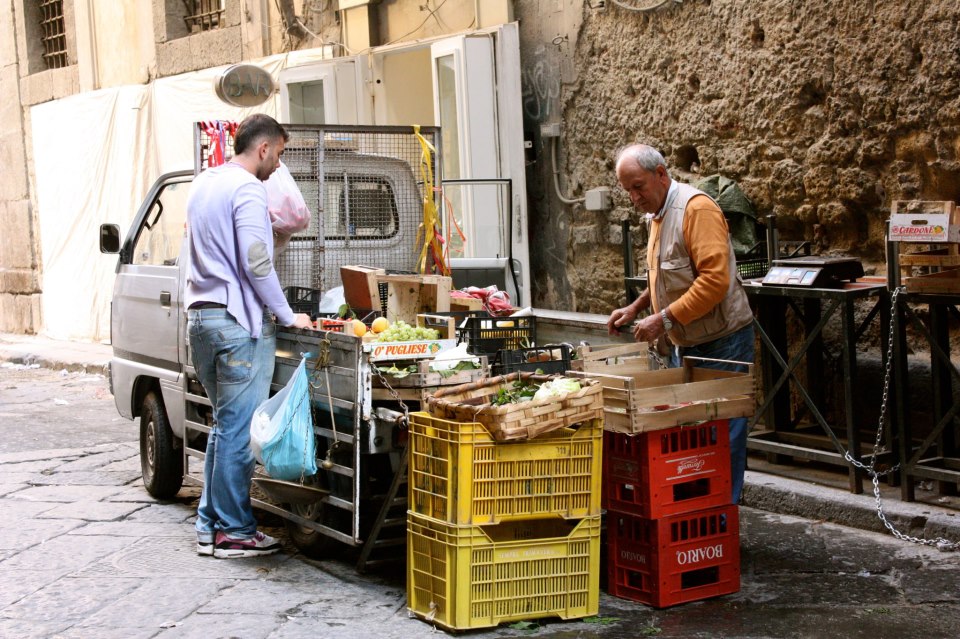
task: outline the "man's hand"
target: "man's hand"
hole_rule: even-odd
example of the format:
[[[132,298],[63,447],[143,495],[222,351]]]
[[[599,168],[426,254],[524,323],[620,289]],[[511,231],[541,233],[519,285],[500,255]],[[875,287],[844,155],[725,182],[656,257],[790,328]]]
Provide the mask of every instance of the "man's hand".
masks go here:
[[[289,327],[293,328],[300,328],[313,329],[313,324],[309,314],[299,313],[295,315],[295,319],[294,323]]]
[[[646,317],[635,325],[633,333],[635,338],[638,342],[653,342],[666,332],[661,315],[657,312]]]
[[[641,294],[634,302],[612,312],[607,322],[608,334],[612,336],[617,335],[620,328],[629,324],[637,318],[640,312],[644,310],[650,306],[650,296],[649,289],[645,289]]]
[[[633,322],[639,313],[633,308],[633,304],[612,311],[607,323],[608,334],[612,336],[617,335],[620,328]]]

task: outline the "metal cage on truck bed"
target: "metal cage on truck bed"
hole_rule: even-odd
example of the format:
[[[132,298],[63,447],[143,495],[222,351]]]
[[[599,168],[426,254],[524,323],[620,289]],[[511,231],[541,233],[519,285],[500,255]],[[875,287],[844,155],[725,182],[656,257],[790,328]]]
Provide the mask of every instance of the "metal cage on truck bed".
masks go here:
[[[414,272],[418,255],[416,232],[423,216],[424,186],[420,162],[427,161],[436,186],[440,183],[440,130],[436,127],[420,127],[419,135],[434,148],[427,155],[412,126],[283,125],[289,135],[281,161],[286,165],[300,190],[311,213],[311,222],[307,229],[294,235],[286,248],[275,255],[276,268],[283,287],[326,291],[340,285],[340,267],[349,264],[372,264],[390,271]],[[234,123],[199,122],[194,125],[194,156],[196,172],[229,160],[233,154]],[[437,196],[437,205],[442,207],[442,198]]]

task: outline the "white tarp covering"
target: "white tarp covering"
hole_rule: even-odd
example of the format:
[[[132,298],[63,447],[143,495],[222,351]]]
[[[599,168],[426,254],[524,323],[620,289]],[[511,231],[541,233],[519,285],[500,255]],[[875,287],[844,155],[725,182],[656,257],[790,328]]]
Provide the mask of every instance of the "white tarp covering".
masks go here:
[[[240,109],[221,102],[214,93],[214,82],[225,66],[158,80],[148,85],[129,86],[85,93],[31,107],[31,114],[35,185],[41,253],[43,334],[56,339],[101,341],[110,338],[109,312],[117,257],[98,253],[98,225],[110,222],[119,224],[124,235],[150,185],[161,173],[193,167],[192,122],[203,120],[239,120],[255,111],[277,116],[276,98],[254,109]],[[322,49],[274,56],[254,62],[269,71],[276,81],[282,69],[322,60]]]

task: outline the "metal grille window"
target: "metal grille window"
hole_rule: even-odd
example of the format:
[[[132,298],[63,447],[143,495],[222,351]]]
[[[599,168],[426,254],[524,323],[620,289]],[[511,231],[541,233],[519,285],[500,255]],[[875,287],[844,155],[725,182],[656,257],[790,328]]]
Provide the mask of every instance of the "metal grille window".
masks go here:
[[[224,16],[225,0],[183,0],[186,7],[186,14],[184,18],[188,31],[192,34],[217,29],[222,25]]]
[[[326,291],[340,285],[340,266],[352,264],[369,264],[395,272],[413,272],[417,267],[418,256],[417,229],[423,219],[424,195],[420,163],[424,152],[410,126],[378,127],[331,125],[285,125],[289,136],[282,159],[296,182],[312,214],[310,227],[292,237],[287,245],[274,256],[275,267],[282,286],[299,297],[303,291]],[[195,166],[201,170],[231,158],[233,141],[228,129],[220,141],[210,123],[198,123],[195,128]],[[439,145],[439,128],[422,127],[420,132],[434,149]],[[430,153],[431,171],[438,182],[442,177],[439,153]]]
[[[68,66],[65,26],[62,0],[40,0],[39,5],[40,34],[44,52],[42,56],[47,69],[56,69]]]
[[[325,175],[325,208],[328,218],[325,222],[326,236],[327,240],[364,239],[388,239],[397,235],[399,220],[396,199],[392,187],[385,178],[346,174],[342,176]],[[345,182],[350,185],[345,189]]]

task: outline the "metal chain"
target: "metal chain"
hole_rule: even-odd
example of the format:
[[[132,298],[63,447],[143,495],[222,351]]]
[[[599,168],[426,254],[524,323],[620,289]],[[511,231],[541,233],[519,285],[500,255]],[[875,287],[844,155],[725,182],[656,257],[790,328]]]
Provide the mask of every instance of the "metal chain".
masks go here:
[[[869,466],[853,458],[849,450],[843,452],[845,460],[866,472],[871,476],[878,517],[895,538],[912,543],[934,547],[941,551],[952,551],[960,549],[960,542],[952,542],[941,537],[930,539],[916,537],[900,532],[887,518],[883,509],[879,483],[880,476],[892,473],[899,469],[900,463],[884,471],[876,471],[875,466],[878,456],[882,450],[881,443],[884,423],[888,404],[895,335],[894,330],[898,296],[905,288],[899,287],[894,289],[891,299],[891,318],[888,338],[887,359],[884,378],[882,398],[873,455]]]
[[[314,366],[314,373],[317,373],[322,368],[324,372],[328,405],[330,415],[331,425],[334,435],[334,440],[327,450],[327,455],[324,461],[324,467],[328,468],[327,464],[332,465],[332,453],[339,448],[340,444],[339,435],[337,429],[333,405],[332,392],[329,377],[330,351],[331,343],[328,337],[325,337],[319,341],[319,347],[316,362]],[[312,378],[309,385],[315,390],[320,390],[320,385],[315,383]]]
[[[404,422],[403,426],[405,429],[409,421],[408,422],[409,415],[409,410],[407,406],[396,391],[389,383],[386,378],[380,370],[375,364],[371,364],[371,368],[380,380],[383,385],[402,408],[404,416]]]
[[[658,369],[664,369],[668,368],[667,364],[664,361],[659,354],[656,341],[648,342],[648,352],[650,356],[654,361],[657,365]]]

